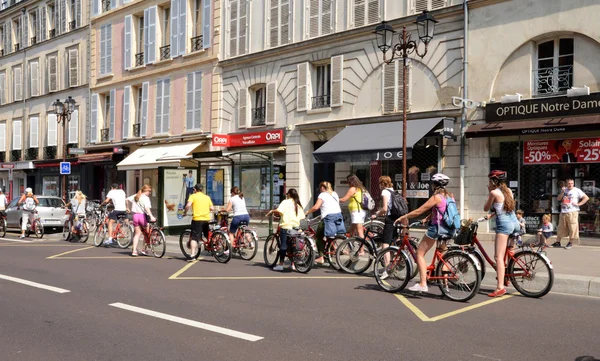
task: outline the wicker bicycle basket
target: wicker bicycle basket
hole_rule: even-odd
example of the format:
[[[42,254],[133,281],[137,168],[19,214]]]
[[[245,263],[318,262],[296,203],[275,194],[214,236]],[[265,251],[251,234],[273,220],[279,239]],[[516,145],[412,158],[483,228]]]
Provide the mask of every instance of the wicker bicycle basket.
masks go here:
[[[455,237],[454,242],[457,245],[467,245],[471,244],[473,236],[477,229],[477,223],[470,220],[461,220],[461,227],[459,231]]]

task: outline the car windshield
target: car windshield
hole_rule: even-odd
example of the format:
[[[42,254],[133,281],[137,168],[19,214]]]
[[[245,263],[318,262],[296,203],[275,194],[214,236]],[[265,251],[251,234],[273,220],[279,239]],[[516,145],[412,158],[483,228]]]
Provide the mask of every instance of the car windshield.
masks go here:
[[[39,206],[42,207],[53,207],[57,208],[62,206],[62,200],[61,200],[57,198],[39,198]]]
[[[17,201],[18,203],[19,198],[15,198],[10,202],[9,207],[12,208],[16,207]]]

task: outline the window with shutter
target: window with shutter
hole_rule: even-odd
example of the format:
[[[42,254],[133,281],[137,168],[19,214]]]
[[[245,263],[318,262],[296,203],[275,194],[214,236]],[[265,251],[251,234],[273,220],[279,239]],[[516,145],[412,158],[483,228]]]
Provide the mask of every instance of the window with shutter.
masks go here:
[[[448,5],[448,0],[412,0],[412,10],[414,14],[419,14],[426,10],[429,11],[439,9],[444,7]]]
[[[60,31],[59,31],[61,34],[66,32],[67,30],[67,26],[66,1],[68,0],[58,0],[59,4],[59,19],[60,19],[59,23]]]
[[[6,103],[6,74],[5,72],[1,72],[0,75],[0,105],[2,105]]]
[[[14,101],[18,101],[22,100],[22,68],[19,66],[13,68],[13,79],[14,83],[13,94],[13,99]]]
[[[69,71],[69,86],[72,87],[78,86],[78,49],[71,49],[68,51]]]
[[[21,120],[13,120],[12,129],[13,130],[12,134],[13,138],[12,141],[12,150],[21,150],[22,148],[22,125]]]
[[[69,123],[68,136],[68,144],[76,144],[78,143],[79,121],[78,112],[78,108],[76,108],[71,115]]]
[[[228,9],[229,13],[229,22],[230,26],[228,30],[229,32],[229,56],[232,57],[246,54],[248,50],[247,40],[248,26],[248,0],[230,0]]]
[[[129,70],[132,66],[132,62],[133,34],[133,19],[131,15],[127,15],[125,18],[124,31],[124,68]]]
[[[204,4],[202,14],[203,18],[202,22],[203,26],[202,37],[203,35],[203,49],[209,48],[211,45],[212,35],[211,26],[213,14],[212,9],[212,0],[203,0]]]
[[[403,95],[403,64],[402,59],[398,61],[395,61],[390,64],[384,64],[383,85],[383,112],[386,113],[402,112],[404,100]],[[407,111],[410,111],[411,101],[411,77],[412,69],[409,62],[406,67],[407,75],[406,93],[407,99]]]
[[[28,18],[29,18],[28,22],[30,30],[30,35],[31,39],[27,39],[30,46],[35,45],[39,40],[38,16],[38,14],[39,8],[35,8],[34,11],[30,12]]]
[[[108,74],[112,72],[112,29],[111,24],[107,24],[100,28],[100,65],[99,69],[100,71],[100,75]]]
[[[130,103],[131,105],[131,86],[125,86],[123,94],[123,120],[122,129],[123,139],[128,139],[129,137],[130,128],[131,108]]]
[[[276,82],[272,82],[267,84],[266,89],[266,104],[265,125],[274,125],[276,122],[276,111],[277,89]]]
[[[178,21],[178,55],[183,55],[186,53],[187,35],[187,26],[186,22],[187,12],[187,0],[179,0],[180,2],[179,6]]]
[[[247,89],[241,88],[238,92],[238,128],[246,128],[247,126],[248,108],[247,110],[248,93]]]
[[[48,66],[48,88],[49,92],[54,92],[58,90],[58,59],[56,55],[53,55],[47,58]]]
[[[179,29],[178,31],[179,7],[179,0],[171,0],[170,15],[170,52],[172,58],[179,56],[178,43],[179,45],[178,39]]]
[[[308,93],[309,71],[309,63],[305,62],[297,65],[297,111],[306,111],[308,108]]]
[[[305,35],[309,38],[312,38],[333,33],[333,26],[334,22],[333,11],[334,0],[309,0],[308,13],[308,33]]]
[[[291,30],[290,26],[291,12],[290,0],[271,0],[270,5],[269,14],[267,18],[269,31],[268,38],[268,47],[274,47],[290,43],[291,39]]]
[[[48,114],[47,117],[47,146],[57,146],[57,130],[58,132],[57,116],[54,114]]]
[[[22,28],[22,33],[21,48],[25,48],[29,46],[29,31],[28,33],[29,26],[28,13],[25,12],[22,16],[21,24]]]
[[[39,144],[39,118],[36,116],[31,116],[29,119],[29,147],[32,148],[38,148]]]
[[[99,105],[98,98],[98,94],[92,92],[90,102],[90,134],[89,139],[90,143],[95,143],[98,139],[98,123],[99,119],[98,112]]]
[[[354,0],[353,9],[353,24],[354,28],[377,23],[381,20],[380,13],[380,0]]]
[[[36,59],[36,61],[31,61],[30,64],[30,72],[29,76],[30,80],[30,96],[34,97],[40,95],[39,92],[39,77],[40,79],[39,70],[39,63]]]
[[[4,122],[2,123],[0,123],[0,152],[5,152],[7,148],[6,145],[6,139],[7,141],[6,132],[6,123]],[[2,161],[1,158],[0,161]]]
[[[40,9],[40,14],[39,18],[40,24],[39,26],[40,30],[40,41],[42,41],[46,40],[47,34],[47,8],[44,4]]]
[[[156,36],[157,28],[156,24],[157,16],[157,6],[154,6],[144,10],[144,20],[145,24],[144,31],[145,38],[144,57],[144,64],[150,64],[156,62]]]
[[[141,101],[140,114],[141,118],[140,125],[140,136],[145,137],[147,134],[148,110],[148,102],[149,86],[149,82],[145,82],[142,84],[141,95]]]
[[[343,100],[343,65],[344,67],[343,55],[338,56],[331,57],[331,107],[337,107],[342,106]]]
[[[109,103],[109,111],[108,115],[109,119],[108,125],[109,131],[109,141],[111,141],[115,140],[115,107],[116,93],[116,89],[115,91],[114,89],[110,91],[110,97],[109,101],[106,102]]]
[[[158,79],[156,89],[157,93],[156,104],[156,111],[155,134],[164,134],[168,133],[169,129],[170,96],[170,79],[164,79],[159,81]]]
[[[186,130],[201,130],[202,105],[202,72],[198,72],[187,73],[186,102]]]

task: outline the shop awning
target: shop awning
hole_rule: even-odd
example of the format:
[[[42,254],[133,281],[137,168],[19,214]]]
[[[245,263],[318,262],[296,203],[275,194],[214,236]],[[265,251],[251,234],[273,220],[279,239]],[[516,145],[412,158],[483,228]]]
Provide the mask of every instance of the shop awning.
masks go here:
[[[593,129],[594,126],[600,126],[600,116],[579,116],[575,117],[568,117],[519,121],[507,121],[473,125],[468,128],[466,132],[466,137],[471,138],[512,135],[525,135],[548,134]]]
[[[101,153],[93,153],[83,154],[78,156],[78,159],[80,163],[85,163],[100,162],[111,161],[113,156],[113,152],[103,152]]]
[[[60,166],[60,162],[58,162],[54,160],[49,160],[51,161],[38,161],[34,162],[35,166],[36,169],[43,168],[49,168],[54,167],[58,168]],[[65,161],[69,162],[72,165],[76,165],[78,164],[78,160],[69,159]]]
[[[313,153],[316,159],[321,162],[345,162],[368,161],[377,160],[379,154],[388,153],[398,155],[402,150],[402,143],[403,121],[367,124],[348,126]],[[407,122],[407,151],[409,158],[412,146],[427,134],[437,125],[441,122],[443,118],[428,118],[424,119],[411,120]]]
[[[155,169],[159,167],[177,167],[182,166],[182,161],[192,159],[191,154],[205,142],[180,142],[182,143],[163,144],[148,146],[143,146],[135,151],[117,165],[119,171],[120,170]]]

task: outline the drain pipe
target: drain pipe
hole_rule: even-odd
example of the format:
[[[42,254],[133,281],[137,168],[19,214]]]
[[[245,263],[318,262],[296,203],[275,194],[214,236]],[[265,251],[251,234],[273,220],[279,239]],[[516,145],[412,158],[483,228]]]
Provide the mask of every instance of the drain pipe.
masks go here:
[[[464,45],[463,68],[463,82],[462,97],[463,99],[461,119],[460,138],[460,213],[464,219],[466,218],[465,209],[465,164],[465,137],[467,110],[466,103],[464,100],[468,99],[467,71],[468,67],[468,3],[467,5],[468,0],[464,0],[463,5],[464,27]]]

